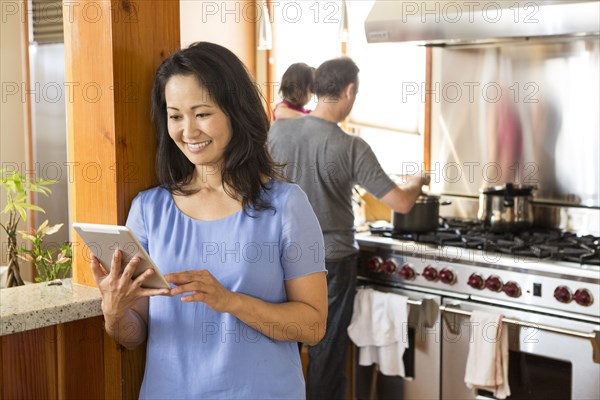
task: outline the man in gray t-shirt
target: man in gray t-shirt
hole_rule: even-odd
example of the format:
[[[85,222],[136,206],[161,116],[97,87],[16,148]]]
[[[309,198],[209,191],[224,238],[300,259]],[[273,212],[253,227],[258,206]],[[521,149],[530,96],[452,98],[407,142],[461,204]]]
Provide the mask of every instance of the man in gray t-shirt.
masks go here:
[[[312,116],[276,121],[272,127],[269,140],[272,154],[276,161],[287,162],[285,175],[304,189],[311,203],[321,225],[325,240],[327,261],[339,260],[357,253],[357,247],[354,238],[354,218],[352,204],[352,193],[354,185],[359,184],[379,199],[397,186],[383,170],[370,147],[362,138],[350,135],[341,130],[337,123]]]
[[[346,380],[345,375],[348,344],[347,328],[350,322],[356,283],[357,257],[358,248],[354,236],[354,217],[352,207],[352,190],[357,183],[395,211],[404,213],[410,210],[421,192],[421,186],[428,183],[428,176],[411,177],[405,186],[399,187],[384,172],[369,145],[361,138],[347,134],[337,125],[350,113],[358,91],[358,67],[351,59],[344,57],[325,62],[317,70],[315,76],[315,92],[319,103],[310,115],[294,119],[278,120],[274,123],[269,134],[269,147],[275,161],[288,164],[284,173],[305,191],[320,223],[324,235],[329,304],[326,336],[318,345],[309,348],[309,360],[307,378],[307,399],[346,399]]]

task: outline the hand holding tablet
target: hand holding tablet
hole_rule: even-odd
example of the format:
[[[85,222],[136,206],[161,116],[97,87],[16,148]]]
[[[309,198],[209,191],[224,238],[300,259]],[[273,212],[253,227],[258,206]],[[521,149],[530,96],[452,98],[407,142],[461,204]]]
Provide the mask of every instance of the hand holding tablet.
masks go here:
[[[118,249],[121,251],[122,268],[136,255],[140,261],[132,277],[134,279],[148,269],[153,269],[154,273],[141,286],[145,288],[170,289],[170,286],[159,269],[154,263],[134,234],[130,229],[124,226],[82,223],[74,222],[73,227],[84,241],[89,249],[98,259],[106,271],[110,271],[112,258],[115,250]]]

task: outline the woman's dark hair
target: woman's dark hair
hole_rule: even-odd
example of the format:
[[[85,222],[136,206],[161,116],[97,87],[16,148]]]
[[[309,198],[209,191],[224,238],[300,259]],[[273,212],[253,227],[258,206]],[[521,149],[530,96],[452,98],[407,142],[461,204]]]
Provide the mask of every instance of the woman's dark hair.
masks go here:
[[[308,89],[313,93],[313,87],[315,68],[303,63],[294,63],[283,73],[281,85],[279,92],[281,96],[293,104],[300,107],[304,106]]]
[[[319,97],[339,98],[344,89],[351,83],[358,84],[358,76],[359,68],[350,57],[341,57],[324,62],[317,68],[315,75],[315,94]]]
[[[228,195],[241,201],[245,212],[250,208],[257,210],[273,209],[267,196],[261,196],[261,190],[268,189],[264,177],[282,179],[267,149],[267,135],[271,124],[262,103],[262,97],[242,62],[229,50],[216,44],[205,42],[198,42],[178,51],[161,63],[156,72],[151,96],[152,106],[152,116],[157,132],[157,151],[156,166],[159,183],[173,194],[189,195],[198,191],[184,188],[191,182],[195,167],[181,151],[168,134],[165,87],[169,79],[176,75],[193,76],[208,91],[211,98],[229,118],[232,134],[231,139],[225,150],[222,174],[223,185]]]

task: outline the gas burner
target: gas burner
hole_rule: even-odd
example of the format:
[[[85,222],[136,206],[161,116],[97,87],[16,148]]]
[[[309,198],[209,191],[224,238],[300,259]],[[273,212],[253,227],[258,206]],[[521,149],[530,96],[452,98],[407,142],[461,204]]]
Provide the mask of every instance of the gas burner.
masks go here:
[[[460,232],[451,232],[438,231],[434,232],[426,233],[420,235],[418,239],[419,242],[434,244],[442,245],[446,244],[447,245],[452,245],[449,243],[460,241]]]
[[[416,233],[405,233],[393,231],[394,230],[390,229],[381,233],[382,237],[387,237],[399,240],[414,241],[419,241],[418,239],[419,235]]]
[[[534,229],[517,233],[502,233],[492,232],[485,228],[480,221],[441,218],[437,231],[424,233],[407,233],[394,231],[392,225],[371,227],[371,234],[400,240],[411,241],[435,245],[469,248],[540,259],[547,259],[593,265],[600,265],[600,238],[591,235],[579,236],[573,233],[552,229]]]
[[[526,244],[514,244],[516,245],[501,243],[500,245],[492,243],[486,249],[491,250],[497,251],[501,253],[542,259],[543,258],[550,258],[553,254],[548,250],[538,246]]]
[[[600,249],[593,250],[584,248],[568,248],[563,251],[562,259],[566,261],[577,262],[581,264],[600,265]]]

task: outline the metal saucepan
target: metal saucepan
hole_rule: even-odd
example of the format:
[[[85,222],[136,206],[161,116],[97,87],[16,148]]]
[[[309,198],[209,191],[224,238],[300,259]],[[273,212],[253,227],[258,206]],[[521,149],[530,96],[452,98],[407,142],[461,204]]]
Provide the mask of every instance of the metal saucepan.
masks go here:
[[[480,190],[479,202],[478,219],[483,222],[486,227],[495,232],[514,232],[523,230],[529,228],[533,225],[534,217],[532,204],[533,192],[536,188],[535,186],[506,183],[505,185],[485,188]]]
[[[404,214],[396,212],[392,212],[392,223],[395,231],[400,232],[420,233],[433,231],[437,230],[439,223],[439,206],[452,204],[448,201],[440,202],[440,197],[436,195],[425,194],[421,194],[417,199],[413,207],[408,213]]]

